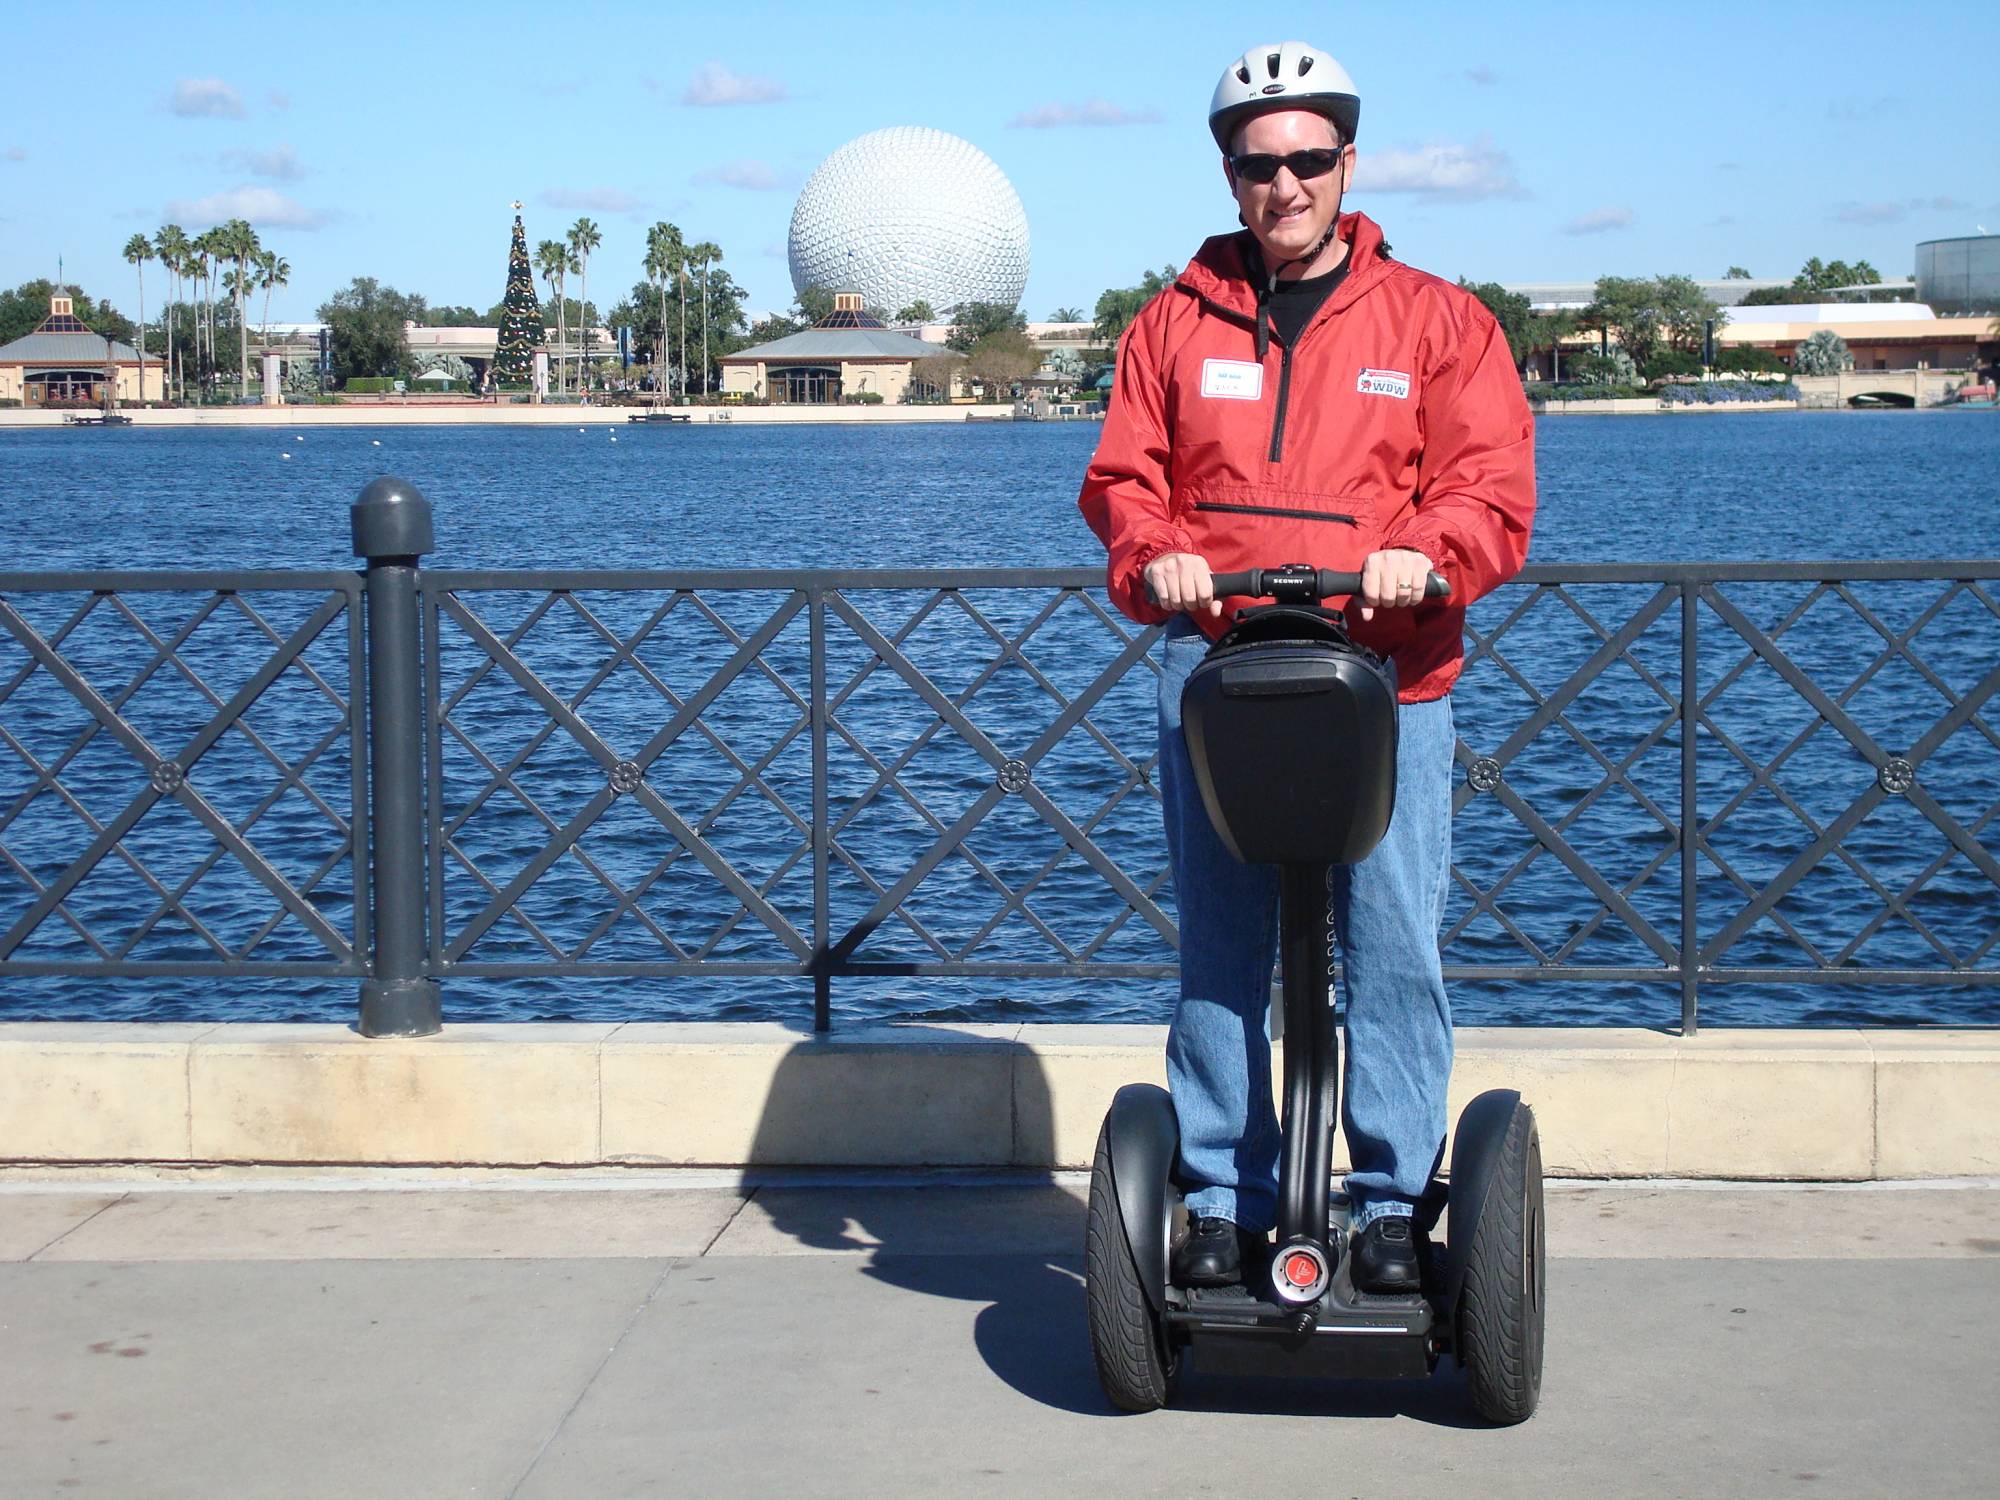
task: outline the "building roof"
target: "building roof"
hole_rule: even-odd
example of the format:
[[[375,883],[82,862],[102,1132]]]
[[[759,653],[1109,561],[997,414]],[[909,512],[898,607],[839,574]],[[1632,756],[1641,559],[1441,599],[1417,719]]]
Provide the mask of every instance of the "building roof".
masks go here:
[[[1734,308],[1729,315],[1729,326],[1752,324],[1793,323],[1819,324],[1935,320],[1936,314],[1928,305],[1908,302],[1882,303],[1803,303],[1770,304]]]
[[[1825,320],[1758,319],[1753,321],[1741,313],[1717,329],[1718,340],[1724,344],[1802,342],[1818,331],[1830,330],[1846,342],[1873,343],[1898,340],[1937,342],[1985,341],[1990,338],[1991,318],[1963,317],[1910,316],[1912,304],[1901,304],[1899,310],[1907,315],[1899,319],[1841,317]],[[1774,306],[1746,310],[1755,314],[1795,312],[1799,309]],[[1833,309],[1848,314],[1863,312],[1862,306]],[[1917,305],[1914,311],[1930,315],[1930,309]],[[1882,310],[1896,308],[1896,304],[1884,304]]]
[[[113,341],[108,344],[104,336],[90,331],[73,313],[71,297],[59,293],[51,297],[51,313],[35,331],[0,346],[0,363],[100,367],[108,360],[134,364],[140,357],[131,346]]]
[[[767,343],[747,348],[722,358],[722,364],[782,360],[905,359],[914,360],[944,355],[956,357],[955,352],[910,336],[880,328],[829,327],[821,325]]]

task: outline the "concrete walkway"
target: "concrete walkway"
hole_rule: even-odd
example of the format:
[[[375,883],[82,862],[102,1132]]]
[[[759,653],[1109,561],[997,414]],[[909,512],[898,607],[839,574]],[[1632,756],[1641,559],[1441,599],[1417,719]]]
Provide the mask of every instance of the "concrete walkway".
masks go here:
[[[1830,1188],[1551,1184],[1548,1358],[1541,1413],[1519,1429],[1482,1428],[1449,1364],[1425,1384],[1243,1383],[1194,1376],[1176,1409],[1144,1417],[1117,1415],[1098,1394],[1083,1328],[1081,1179],[769,1179],[750,1187],[722,1174],[148,1174],[0,1172],[0,1489],[6,1496],[271,1497],[978,1496],[1684,1496],[1994,1496],[2000,1489],[2000,1184]]]

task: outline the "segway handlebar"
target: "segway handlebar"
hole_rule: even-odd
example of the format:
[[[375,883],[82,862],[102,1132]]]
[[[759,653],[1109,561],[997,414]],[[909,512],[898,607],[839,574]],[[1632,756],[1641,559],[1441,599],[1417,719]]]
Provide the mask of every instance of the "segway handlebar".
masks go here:
[[[1215,597],[1238,596],[1273,599],[1282,603],[1317,603],[1328,597],[1357,595],[1361,588],[1361,573],[1339,572],[1294,564],[1283,567],[1214,574],[1211,579]],[[1429,572],[1424,591],[1425,599],[1449,598],[1450,584],[1436,571]]]

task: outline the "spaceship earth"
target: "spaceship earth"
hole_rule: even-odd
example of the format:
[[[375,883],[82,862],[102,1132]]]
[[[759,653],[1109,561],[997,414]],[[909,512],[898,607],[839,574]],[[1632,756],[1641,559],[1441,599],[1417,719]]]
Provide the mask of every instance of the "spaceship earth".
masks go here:
[[[1024,291],[1029,265],[1029,231],[1020,198],[996,164],[968,141],[933,128],[898,126],[863,134],[830,154],[809,177],[793,210],[787,256],[795,290],[860,291],[867,305],[893,314],[922,299],[938,313],[966,301],[1017,305]]]

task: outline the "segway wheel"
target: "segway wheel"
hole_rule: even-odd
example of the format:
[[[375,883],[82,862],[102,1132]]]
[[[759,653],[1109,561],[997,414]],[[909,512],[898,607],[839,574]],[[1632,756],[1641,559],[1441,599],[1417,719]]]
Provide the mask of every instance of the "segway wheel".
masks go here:
[[[1545,1273],[1542,1166],[1538,1133],[1531,1110],[1517,1104],[1508,1127],[1494,1179],[1468,1251],[1458,1311],[1457,1357],[1466,1374],[1472,1403],[1483,1418],[1498,1424],[1514,1424],[1529,1418],[1537,1407],[1543,1366]]]
[[[1144,1412],[1159,1409],[1169,1401],[1180,1359],[1166,1350],[1162,1325],[1151,1309],[1131,1252],[1112,1177],[1107,1131],[1101,1131],[1095,1154],[1089,1199],[1086,1244],[1086,1303],[1093,1356],[1099,1381],[1108,1398],[1123,1411]]]

